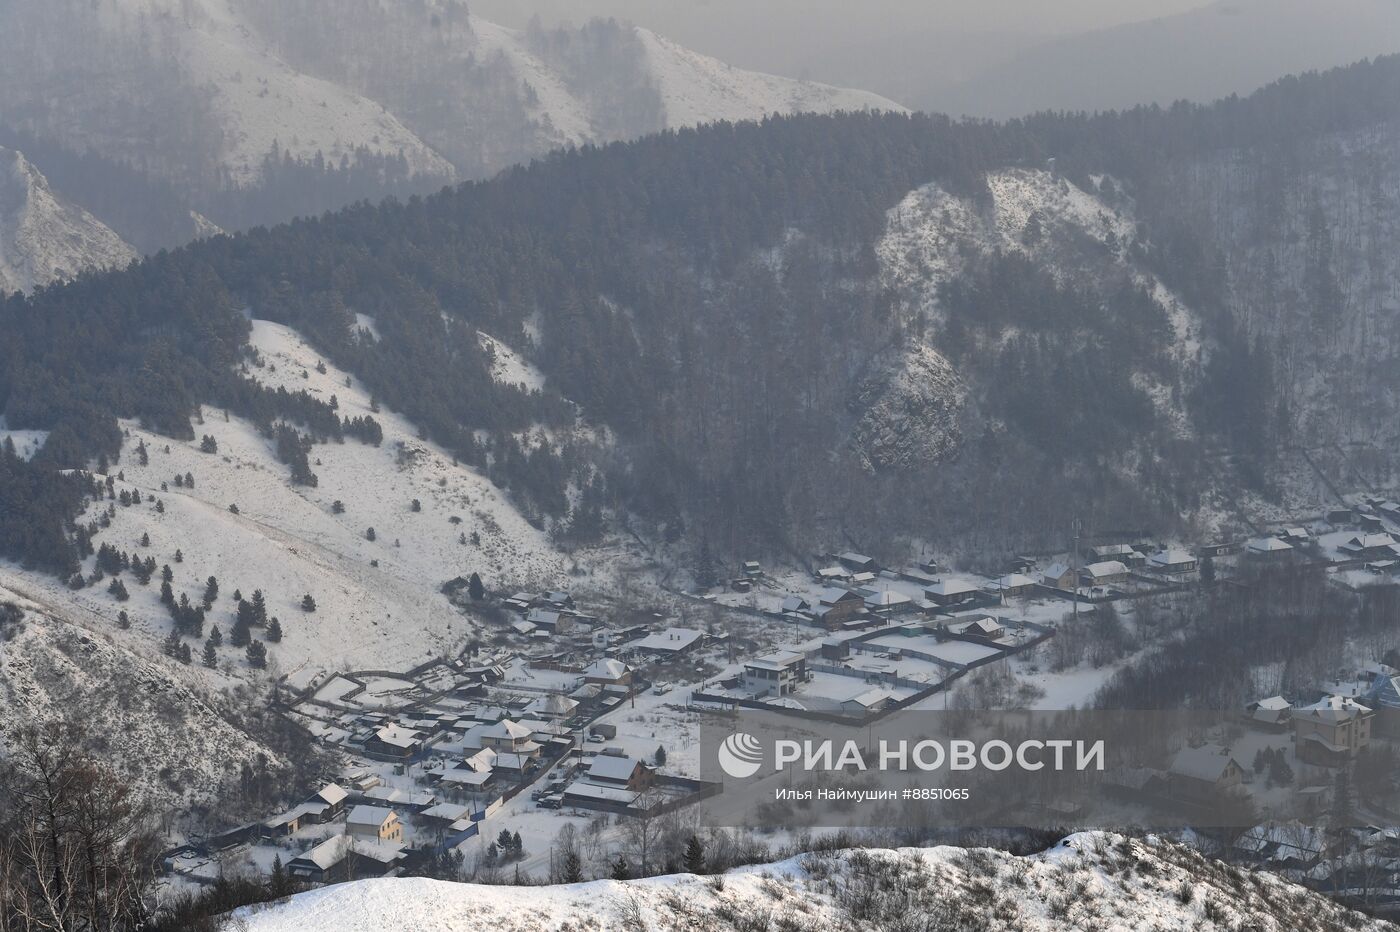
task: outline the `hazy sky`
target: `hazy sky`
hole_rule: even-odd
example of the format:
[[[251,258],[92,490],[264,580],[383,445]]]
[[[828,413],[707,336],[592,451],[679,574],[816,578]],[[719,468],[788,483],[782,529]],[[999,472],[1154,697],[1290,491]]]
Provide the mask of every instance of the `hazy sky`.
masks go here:
[[[935,86],[951,84],[1049,38],[1173,14],[1207,5],[1207,0],[471,0],[472,10],[505,25],[522,26],[536,13],[546,22],[585,20],[594,16],[616,16],[646,26],[683,44],[739,66],[874,90],[915,105]]]

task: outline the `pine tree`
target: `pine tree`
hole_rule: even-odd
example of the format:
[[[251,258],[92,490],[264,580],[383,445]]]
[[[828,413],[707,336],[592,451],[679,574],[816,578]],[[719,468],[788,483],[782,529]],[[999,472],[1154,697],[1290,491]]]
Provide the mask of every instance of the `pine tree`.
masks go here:
[[[174,601],[173,590],[169,581],[163,581],[161,587],[161,592],[160,601],[168,606],[174,606]]]
[[[179,645],[178,658],[181,662],[187,665],[192,662],[192,653],[188,644],[182,643]]]
[[[622,881],[630,879],[631,875],[631,869],[625,855],[620,855],[613,863],[611,867],[611,879]]]
[[[485,587],[478,573],[473,571],[469,580],[468,591],[472,600],[479,601],[485,597],[486,593]]]
[[[415,513],[421,512],[422,508],[420,500],[416,498],[412,500],[411,507],[411,511]]]
[[[301,603],[301,607],[304,612],[311,613],[317,611],[317,605],[315,600],[312,595],[306,593]]]
[[[272,865],[268,888],[270,894],[275,898],[279,898],[288,894],[290,889],[286,872],[279,854],[276,854]]]
[[[217,647],[222,646],[223,640],[222,633],[216,624],[212,629],[209,636],[209,640]]]
[[[119,578],[114,577],[111,582],[107,591],[119,601],[127,601],[129,598],[129,594],[126,588]]]
[[[234,647],[244,647],[248,646],[251,640],[251,635],[250,628],[241,617],[235,621],[231,630],[230,637],[230,644]]]
[[[335,500],[332,504],[332,510],[333,514],[343,514],[345,511],[345,506],[341,500]]]
[[[658,746],[654,756],[655,765],[659,768],[665,765],[667,758],[664,747]]]
[[[273,643],[278,643],[282,640],[283,634],[279,619],[274,616],[269,622],[267,626],[265,635],[268,642]]]
[[[219,587],[216,577],[211,575],[207,580],[206,589],[203,598],[203,603],[206,608],[211,608],[213,604],[217,599],[219,591]]]
[[[697,835],[692,834],[687,843],[684,854],[684,862],[686,871],[693,874],[703,874],[705,865],[703,845]]]
[[[367,528],[365,535],[366,539],[372,542],[376,540],[376,534],[375,530],[372,526]]]
[[[262,642],[254,640],[248,644],[246,652],[249,665],[259,669],[266,666],[266,647]]]
[[[179,650],[181,643],[179,635],[177,631],[172,629],[163,643],[163,651],[166,656],[174,658],[178,656]]]
[[[254,590],[251,604],[252,608],[252,616],[251,620],[254,625],[262,626],[267,624],[268,617],[265,599],[261,590]]]
[[[563,855],[562,876],[563,882],[569,884],[580,883],[583,879],[581,860],[577,852],[571,848]]]
[[[129,616],[127,612],[123,610],[118,613],[117,622],[119,628],[123,630],[129,629],[131,624]]]
[[[170,566],[167,564],[162,567],[161,573],[161,577],[164,582],[169,583],[173,581],[174,576],[173,571]],[[177,562],[179,562],[178,557],[177,558]]]
[[[218,663],[217,648],[212,636],[205,643],[203,651],[202,661],[204,666],[211,669],[216,668]]]

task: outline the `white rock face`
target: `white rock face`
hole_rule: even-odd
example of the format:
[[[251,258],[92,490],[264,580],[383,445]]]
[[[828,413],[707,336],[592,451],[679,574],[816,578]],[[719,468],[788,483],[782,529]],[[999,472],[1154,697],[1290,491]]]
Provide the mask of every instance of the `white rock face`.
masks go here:
[[[958,418],[966,400],[966,387],[947,360],[930,347],[921,343],[885,361],[861,383],[856,401],[864,413],[854,430],[852,439],[866,469],[911,468],[936,463],[954,454],[963,440]]]
[[[25,291],[71,277],[82,271],[123,265],[138,257],[136,251],[110,229],[84,210],[57,198],[42,174],[18,151],[0,148],[0,294]]]

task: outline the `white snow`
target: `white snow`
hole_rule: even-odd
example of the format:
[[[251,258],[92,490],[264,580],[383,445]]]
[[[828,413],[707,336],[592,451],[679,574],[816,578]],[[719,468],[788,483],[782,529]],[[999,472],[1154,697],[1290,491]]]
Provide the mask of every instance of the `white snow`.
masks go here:
[[[0,295],[17,291],[30,292],[34,288],[70,278],[83,271],[124,265],[138,257],[137,252],[109,228],[86,211],[55,196],[47,180],[20,152],[0,147]]]
[[[635,32],[645,48],[650,71],[661,94],[668,128],[677,128],[724,120],[733,121],[758,119],[773,113],[828,112],[870,110],[907,112],[905,108],[879,95],[739,69],[685,48],[646,29],[638,27]]]

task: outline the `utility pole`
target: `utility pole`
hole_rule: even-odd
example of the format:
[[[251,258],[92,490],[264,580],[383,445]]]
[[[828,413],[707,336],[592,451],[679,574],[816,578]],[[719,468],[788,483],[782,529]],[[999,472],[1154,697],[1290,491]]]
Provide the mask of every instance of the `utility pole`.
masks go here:
[[[1077,515],[1073,521],[1073,548],[1072,552],[1073,564],[1073,616],[1076,623],[1078,619],[1078,604],[1080,581],[1079,571],[1080,551],[1080,542],[1082,530],[1082,521]]]

